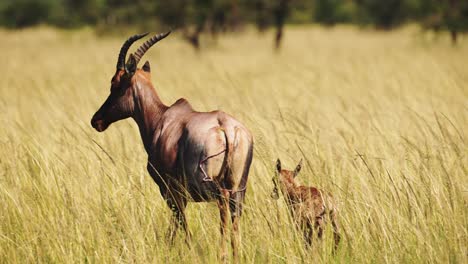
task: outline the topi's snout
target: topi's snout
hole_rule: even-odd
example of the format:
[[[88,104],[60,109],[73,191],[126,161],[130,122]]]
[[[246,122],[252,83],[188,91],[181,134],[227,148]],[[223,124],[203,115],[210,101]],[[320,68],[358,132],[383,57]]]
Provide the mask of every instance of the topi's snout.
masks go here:
[[[91,120],[91,124],[93,128],[94,128],[99,132],[101,132],[105,130],[108,126],[103,120],[103,119],[98,116],[95,115]]]

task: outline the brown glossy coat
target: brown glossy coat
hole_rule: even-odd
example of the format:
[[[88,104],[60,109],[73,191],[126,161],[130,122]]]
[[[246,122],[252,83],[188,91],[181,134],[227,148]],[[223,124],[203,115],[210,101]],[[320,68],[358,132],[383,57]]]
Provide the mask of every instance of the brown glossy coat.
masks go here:
[[[250,132],[245,126],[231,116],[221,111],[203,112],[195,111],[186,99],[180,99],[170,106],[165,105],[160,99],[151,82],[149,62],[145,63],[142,69],[137,69],[134,55],[132,53],[124,69],[117,69],[111,83],[111,93],[99,110],[93,116],[91,124],[99,132],[104,131],[113,122],[130,117],[137,123],[143,143],[148,155],[147,169],[173,213],[168,238],[172,241],[180,224],[184,229],[188,243],[190,238],[184,212],[188,201],[202,202],[209,201],[217,201],[221,217],[221,256],[224,261],[227,257],[226,236],[227,220],[230,213],[233,225],[232,242],[234,261],[238,262],[238,250],[240,239],[238,228],[249,170],[252,159],[253,140]],[[207,157],[221,153],[203,162]]]
[[[286,170],[282,169],[280,160],[278,158],[277,163],[276,174],[273,178],[274,188],[271,196],[276,199],[279,199],[278,189],[278,185],[285,199],[294,221],[297,226],[303,233],[304,238],[308,246],[312,244],[314,230],[316,230],[318,238],[322,238],[323,231],[326,223],[326,217],[329,216],[333,229],[335,245],[334,250],[337,248],[340,241],[339,227],[337,221],[337,206],[331,194],[318,189],[314,187],[309,187],[300,185],[296,182],[295,178],[301,170],[301,161],[297,166],[294,171]]]

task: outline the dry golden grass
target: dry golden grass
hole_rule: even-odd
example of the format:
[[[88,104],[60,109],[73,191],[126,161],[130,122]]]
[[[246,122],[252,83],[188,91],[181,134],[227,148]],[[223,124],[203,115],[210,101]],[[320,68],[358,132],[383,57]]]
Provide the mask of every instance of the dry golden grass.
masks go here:
[[[272,51],[271,35],[260,36],[253,32],[229,35],[208,43],[210,48],[197,54],[175,34],[155,46],[144,58],[151,62],[153,81],[164,102],[170,104],[180,97],[187,98],[197,110],[221,109],[235,116],[251,129],[256,140],[254,160],[250,175],[244,214],[241,220],[243,263],[351,262],[356,263],[468,263],[468,223],[468,156],[468,47],[465,42],[453,48],[445,37],[429,40],[412,29],[383,33],[340,27],[329,30],[315,27],[287,28],[283,51],[277,54]],[[41,28],[17,32],[1,31],[0,140],[0,262],[11,263],[88,263],[214,263],[218,261],[219,217],[215,204],[189,204],[187,211],[190,229],[193,235],[193,247],[188,249],[180,235],[172,248],[164,239],[170,213],[145,168],[147,158],[135,124],[130,119],[117,123],[101,134],[94,131],[89,123],[91,117],[107,96],[119,48],[126,36],[99,39],[89,30],[69,32]],[[306,161],[299,178],[304,182],[333,192],[340,204],[343,241],[336,257],[331,254],[332,241],[331,230],[327,230],[324,242],[307,251],[292,225],[283,200],[275,201],[269,197],[275,161],[278,157],[291,169],[302,156]]]

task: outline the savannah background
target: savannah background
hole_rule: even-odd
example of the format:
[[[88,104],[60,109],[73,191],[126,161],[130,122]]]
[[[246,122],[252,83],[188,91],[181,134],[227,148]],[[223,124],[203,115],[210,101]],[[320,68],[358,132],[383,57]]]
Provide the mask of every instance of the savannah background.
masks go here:
[[[215,204],[190,203],[187,209],[189,226],[193,236],[192,247],[187,247],[180,234],[173,247],[164,240],[170,213],[146,170],[146,155],[135,124],[130,119],[114,124],[104,133],[97,133],[89,124],[92,115],[107,97],[120,45],[128,36],[143,31],[161,32],[171,28],[176,32],[150,50],[144,58],[151,62],[153,83],[165,103],[170,104],[180,97],[187,98],[198,111],[221,109],[235,116],[250,128],[255,138],[254,159],[249,178],[244,214],[241,221],[243,263],[468,263],[468,222],[467,134],[468,128],[468,42],[463,32],[468,28],[468,6],[465,1],[378,0],[180,1],[43,0],[7,0],[0,3],[0,56],[1,62],[0,107],[0,263],[218,263],[219,213]],[[279,156],[286,168],[292,168],[303,158],[303,170],[298,177],[303,183],[330,190],[339,202],[343,239],[336,256],[331,255],[332,241],[331,230],[327,230],[323,241],[307,251],[293,226],[284,201],[270,199],[275,162]],[[279,47],[275,49],[274,38],[278,31],[284,31]]]

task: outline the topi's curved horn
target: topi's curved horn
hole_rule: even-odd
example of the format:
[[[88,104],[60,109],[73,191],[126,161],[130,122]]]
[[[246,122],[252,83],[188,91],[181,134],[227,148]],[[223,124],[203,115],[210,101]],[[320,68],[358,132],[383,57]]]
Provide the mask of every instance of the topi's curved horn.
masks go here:
[[[136,60],[136,64],[137,64],[149,48],[159,41],[163,39],[168,36],[171,32],[171,31],[168,32],[156,35],[151,38],[141,45],[138,49],[134,54]]]
[[[123,70],[125,67],[125,60],[127,52],[131,45],[136,41],[148,35],[148,33],[145,33],[141,34],[137,34],[132,36],[127,39],[121,48],[118,58],[117,65],[116,67],[119,71],[119,69]]]

